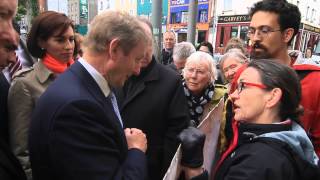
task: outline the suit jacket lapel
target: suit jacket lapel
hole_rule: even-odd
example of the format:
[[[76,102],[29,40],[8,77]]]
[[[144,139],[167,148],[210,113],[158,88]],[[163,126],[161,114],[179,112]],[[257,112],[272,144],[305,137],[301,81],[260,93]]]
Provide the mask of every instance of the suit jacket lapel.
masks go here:
[[[96,82],[84,67],[79,62],[75,62],[69,69],[72,73],[76,74],[82,81],[84,88],[87,88],[89,92],[94,98],[97,101],[103,106],[106,113],[105,113],[108,118],[109,119],[114,121],[115,122],[111,124],[120,132],[121,139],[120,137],[122,144],[126,147],[122,148],[122,151],[126,152],[127,148],[127,144],[123,129],[119,121],[117,116],[114,111],[113,108],[110,98],[105,97],[105,96],[100,88]]]

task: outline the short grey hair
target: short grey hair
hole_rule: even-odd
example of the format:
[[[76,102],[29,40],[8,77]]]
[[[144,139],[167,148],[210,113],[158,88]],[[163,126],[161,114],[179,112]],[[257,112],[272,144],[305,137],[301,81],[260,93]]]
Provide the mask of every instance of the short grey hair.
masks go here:
[[[187,60],[185,68],[189,62],[194,62],[198,63],[200,62],[204,62],[208,64],[208,68],[211,83],[215,84],[214,83],[217,78],[217,72],[216,65],[213,58],[210,54],[209,54],[205,52],[197,51],[193,53],[187,58]],[[185,69],[183,69],[183,75],[185,78],[185,73],[186,73]]]
[[[223,65],[226,59],[231,58],[235,59],[236,60],[240,63],[243,64],[249,61],[248,60],[248,59],[244,54],[237,51],[230,51],[226,53],[221,57],[219,64],[221,70],[223,73]]]
[[[192,43],[188,42],[181,42],[176,44],[175,43],[173,50],[173,61],[177,61],[186,60],[192,53],[196,52],[196,50]]]
[[[114,39],[119,39],[119,45],[122,49],[126,55],[140,42],[148,42],[148,35],[147,37],[144,30],[141,26],[137,18],[128,14],[129,13],[108,10],[96,16],[90,24],[89,31],[83,43],[83,48],[87,49],[96,53],[100,53],[106,51],[106,45],[110,43]]]

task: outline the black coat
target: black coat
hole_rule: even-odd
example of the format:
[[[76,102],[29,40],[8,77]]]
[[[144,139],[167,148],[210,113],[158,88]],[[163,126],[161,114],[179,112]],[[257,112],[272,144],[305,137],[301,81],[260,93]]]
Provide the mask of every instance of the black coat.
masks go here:
[[[84,67],[78,61],[65,72],[58,77],[48,88],[39,99],[34,111],[30,127],[29,146],[32,171],[34,180],[123,180],[127,179],[134,180],[143,180],[146,176],[146,158],[144,153],[137,149],[132,149],[128,150],[125,134],[112,106],[110,98],[106,98],[102,91],[96,82]]]
[[[214,180],[311,180],[320,179],[320,168],[301,157],[288,143],[278,139],[269,137],[261,137],[255,138],[256,136],[267,133],[272,132],[291,131],[291,124],[250,124],[240,123],[238,135],[238,142],[222,162],[216,170]],[[209,180],[208,175],[206,171],[198,176],[192,178],[192,180]],[[296,142],[296,145],[301,143],[301,146],[308,146],[300,142]]]
[[[164,49],[162,49],[161,56],[161,63],[165,65],[168,65],[173,62],[172,52],[167,51]]]
[[[230,179],[245,180],[257,180],[255,179],[264,180],[296,180],[305,179],[303,180],[319,179],[319,171],[318,167],[303,159],[292,149],[288,143],[274,138],[264,137],[254,138],[255,136],[271,132],[291,131],[291,124],[250,124],[240,123],[238,135],[238,144],[234,150],[229,154],[218,169],[215,176],[215,180],[226,180]]]
[[[147,136],[148,144],[147,155],[149,175],[149,179],[162,179],[177,148],[178,143],[176,137],[183,129],[187,127],[189,119],[187,103],[182,87],[180,75],[164,66],[157,63],[154,58],[145,70],[144,69],[138,77],[131,77],[127,82],[125,86],[122,90],[118,90],[118,101],[120,105],[121,113],[125,127],[138,128],[145,132]]]
[[[8,92],[10,85],[9,83],[2,72],[0,72],[0,138],[2,138],[7,144],[9,140],[8,125],[8,110],[7,106]]]

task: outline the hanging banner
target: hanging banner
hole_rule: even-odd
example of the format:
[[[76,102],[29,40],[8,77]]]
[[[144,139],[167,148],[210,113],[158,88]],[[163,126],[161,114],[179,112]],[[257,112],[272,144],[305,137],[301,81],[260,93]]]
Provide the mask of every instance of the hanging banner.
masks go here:
[[[87,0],[80,0],[80,4],[79,2],[80,8],[79,7],[80,11],[80,16],[79,14],[80,18],[87,19],[88,19],[88,5]]]

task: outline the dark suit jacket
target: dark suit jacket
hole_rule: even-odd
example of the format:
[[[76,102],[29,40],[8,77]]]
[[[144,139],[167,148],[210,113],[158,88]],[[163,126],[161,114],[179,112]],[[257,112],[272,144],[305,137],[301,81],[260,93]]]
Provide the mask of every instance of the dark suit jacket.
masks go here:
[[[64,73],[57,78],[40,98],[35,108],[31,124],[29,140],[30,157],[34,180],[112,180],[118,180],[123,179],[138,180],[145,179],[146,175],[146,158],[142,151],[135,149],[128,150],[125,135],[120,123],[113,109],[110,98],[106,98],[96,82],[78,61]]]
[[[10,86],[10,84],[3,73],[0,70],[0,136],[7,142],[9,142],[8,123],[8,110],[7,105],[8,93]],[[36,59],[31,56],[23,40],[21,38],[19,44],[23,50],[23,55],[29,66],[32,66],[36,61]]]
[[[138,77],[131,77],[125,85],[122,92],[121,90],[117,92],[118,97],[118,101],[120,105],[121,113],[125,127],[134,127],[140,129],[147,134],[148,146],[147,152],[149,179],[155,180],[162,179],[177,148],[178,143],[176,137],[183,129],[187,127],[189,119],[187,103],[183,90],[180,77],[177,73],[158,63],[153,59],[146,69],[142,71]]]
[[[0,138],[2,138],[7,144],[8,142],[9,137],[8,132],[8,110],[7,106],[8,92],[10,85],[9,83],[2,72],[0,72]]]
[[[0,140],[0,179],[3,180],[25,180],[27,179],[25,174],[19,162],[13,154],[8,144],[1,139]]]
[[[0,179],[3,180],[25,180],[26,178],[25,174],[19,162],[13,154],[8,143],[8,129],[7,108],[7,100],[8,90],[10,86],[4,75],[0,71]]]

